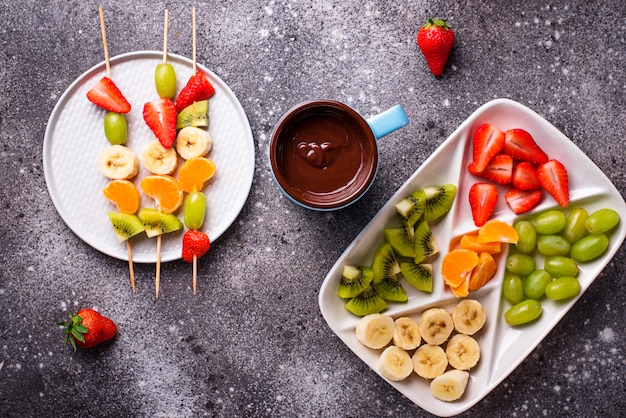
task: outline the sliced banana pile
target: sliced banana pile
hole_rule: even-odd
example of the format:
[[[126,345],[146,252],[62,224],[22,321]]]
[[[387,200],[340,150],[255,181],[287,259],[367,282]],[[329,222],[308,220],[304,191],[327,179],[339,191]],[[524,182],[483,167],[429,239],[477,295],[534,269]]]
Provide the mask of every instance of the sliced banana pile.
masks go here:
[[[365,346],[374,349],[383,349],[378,362],[378,369],[382,376],[393,381],[401,381],[409,377],[414,372],[422,378],[431,380],[430,391],[435,398],[445,401],[453,401],[461,398],[465,391],[469,380],[469,370],[477,365],[481,354],[479,345],[473,335],[482,329],[486,320],[485,308],[476,300],[466,299],[457,304],[451,314],[447,309],[436,307],[430,308],[421,313],[418,321],[406,316],[394,319],[390,316],[382,314],[365,315],[357,324],[355,331],[357,340]]]

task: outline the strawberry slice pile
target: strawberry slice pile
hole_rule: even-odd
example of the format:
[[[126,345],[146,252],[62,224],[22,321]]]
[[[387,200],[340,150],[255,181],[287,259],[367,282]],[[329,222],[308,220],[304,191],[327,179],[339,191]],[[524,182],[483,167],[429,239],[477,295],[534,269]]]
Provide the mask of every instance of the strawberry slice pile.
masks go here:
[[[503,132],[495,126],[485,122],[475,131],[472,141],[472,159],[467,168],[471,174],[490,181],[474,183],[470,189],[469,200],[475,225],[480,227],[491,217],[498,200],[498,190],[493,183],[500,185],[510,185],[511,189],[504,196],[509,207],[517,214],[527,212],[536,206],[543,197],[544,191],[551,195],[560,206],[565,207],[569,206],[569,189],[567,172],[562,163],[555,159],[549,159],[548,155],[539,147],[530,133],[523,129],[515,128]]]
[[[201,231],[191,229],[186,231],[183,237],[182,248],[182,257],[184,261],[191,263],[194,259],[194,257],[198,259],[202,257],[210,248],[210,241],[208,235]]]

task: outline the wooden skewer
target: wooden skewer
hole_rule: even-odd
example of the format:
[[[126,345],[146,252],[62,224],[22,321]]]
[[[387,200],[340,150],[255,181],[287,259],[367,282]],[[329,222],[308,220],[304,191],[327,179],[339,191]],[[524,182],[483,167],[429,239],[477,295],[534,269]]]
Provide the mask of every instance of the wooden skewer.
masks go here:
[[[195,75],[196,69],[196,9],[194,5],[192,8],[192,46],[193,68],[193,72]]]
[[[159,296],[160,280],[160,272],[161,244],[161,235],[157,235],[157,249],[156,270],[155,282],[156,294],[156,298],[157,300]]]
[[[134,294],[135,290],[135,283],[134,270],[132,258],[132,251],[130,242],[130,239],[126,239],[128,257],[129,269],[130,279],[132,291]]]
[[[109,60],[108,47],[106,37],[106,33],[104,19],[104,15],[102,6],[99,6],[100,26],[101,26],[102,40],[104,49],[105,63],[108,77],[111,78],[110,64]]]
[[[196,295],[197,274],[197,257],[195,254],[193,257],[193,294]]]
[[[168,9],[165,9],[164,16],[164,30],[163,51],[163,63],[167,63],[167,53],[168,33]]]

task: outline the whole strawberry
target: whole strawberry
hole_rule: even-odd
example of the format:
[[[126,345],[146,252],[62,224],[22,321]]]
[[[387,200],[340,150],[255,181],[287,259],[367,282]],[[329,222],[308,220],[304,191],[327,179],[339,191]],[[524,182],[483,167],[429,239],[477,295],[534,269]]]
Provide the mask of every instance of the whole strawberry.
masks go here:
[[[70,313],[70,321],[58,323],[66,328],[64,329],[65,335],[64,344],[69,342],[75,352],[77,346],[84,349],[88,349],[114,338],[117,332],[117,326],[112,320],[104,316],[98,312],[90,308],[84,308],[79,310],[76,314]]]
[[[450,53],[454,44],[454,34],[446,20],[429,18],[427,22],[419,29],[417,36],[417,43],[426,60],[431,72],[436,76],[440,76],[443,72]]]
[[[208,235],[201,231],[195,230],[189,230],[183,235],[182,252],[182,256],[183,260],[190,263],[193,262],[194,256],[199,259],[210,249],[210,241]]]

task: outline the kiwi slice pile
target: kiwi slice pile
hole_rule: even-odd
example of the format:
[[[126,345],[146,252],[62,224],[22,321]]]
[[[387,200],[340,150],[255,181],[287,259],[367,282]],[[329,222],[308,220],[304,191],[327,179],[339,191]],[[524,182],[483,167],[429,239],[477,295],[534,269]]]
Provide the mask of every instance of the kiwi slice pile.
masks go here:
[[[402,279],[420,291],[432,292],[433,286],[432,264],[428,261],[439,252],[439,248],[428,223],[434,222],[449,212],[455,199],[457,187],[451,183],[417,190],[397,203],[395,207],[398,215],[399,226],[388,226],[383,231],[384,241],[377,247],[373,255],[371,265],[344,265],[337,293],[342,299],[348,299],[344,307],[356,316],[363,316],[384,311],[388,306],[388,302],[405,302],[409,299],[402,283]]]

